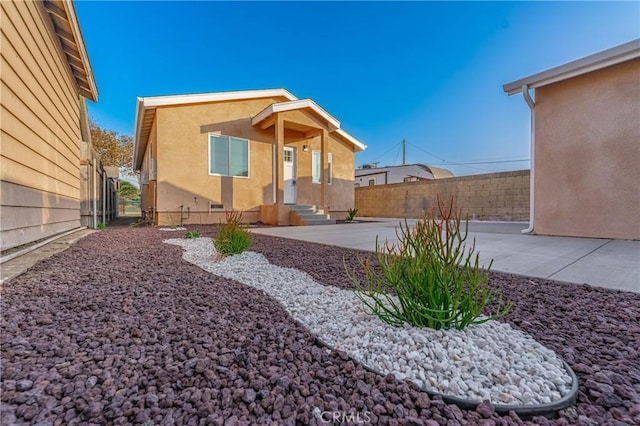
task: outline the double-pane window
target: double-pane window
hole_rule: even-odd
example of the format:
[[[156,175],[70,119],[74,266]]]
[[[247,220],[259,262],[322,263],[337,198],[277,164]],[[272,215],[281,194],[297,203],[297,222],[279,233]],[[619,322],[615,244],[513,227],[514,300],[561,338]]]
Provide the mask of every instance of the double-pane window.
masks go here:
[[[219,135],[209,135],[209,173],[227,176],[234,176],[249,177],[249,140],[235,137]]]

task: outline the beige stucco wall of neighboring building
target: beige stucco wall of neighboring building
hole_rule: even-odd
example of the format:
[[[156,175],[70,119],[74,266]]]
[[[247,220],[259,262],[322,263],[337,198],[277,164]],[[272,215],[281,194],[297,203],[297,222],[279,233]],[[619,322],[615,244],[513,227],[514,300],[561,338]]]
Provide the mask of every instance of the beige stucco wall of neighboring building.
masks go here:
[[[16,2],[2,1],[0,5],[2,27],[1,32],[2,55],[0,60],[1,76],[0,102],[1,106],[0,185],[0,249],[5,250],[80,226],[80,105],[81,101],[73,78],[49,19],[40,2],[22,1]]]
[[[629,239],[640,239],[640,58],[536,89],[535,124],[535,193],[534,232],[538,234]]]
[[[155,145],[154,155],[157,159],[156,217],[159,225],[173,225],[195,223],[217,223],[224,218],[224,210],[242,210],[246,221],[259,221],[261,206],[274,203],[272,146],[275,140],[275,125],[263,130],[251,123],[251,118],[271,104],[285,100],[278,98],[254,99],[158,107],[141,170],[145,171],[151,145]],[[297,159],[297,204],[319,204],[321,185],[311,183],[312,151],[321,149],[321,136],[302,132],[310,127],[319,127],[323,124],[311,114],[300,111],[289,111],[283,114],[285,122],[285,146],[295,147]],[[213,133],[249,139],[249,177],[226,177],[209,174],[209,136]],[[327,199],[331,210],[345,210],[353,206],[353,185],[354,151],[350,144],[340,140],[339,136],[329,135],[328,152],[332,152],[333,164],[333,184],[327,186]],[[152,182],[148,188],[143,187],[143,206],[153,205]],[[223,205],[221,209],[209,209],[209,202]],[[302,149],[306,144],[308,151]]]

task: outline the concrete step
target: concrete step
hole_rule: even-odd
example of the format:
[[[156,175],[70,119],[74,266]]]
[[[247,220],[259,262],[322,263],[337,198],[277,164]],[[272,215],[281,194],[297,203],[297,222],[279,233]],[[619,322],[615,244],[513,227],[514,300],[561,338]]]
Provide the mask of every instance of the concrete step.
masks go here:
[[[321,209],[320,211],[315,205],[290,205],[289,208],[297,213],[314,213],[318,212],[323,213]]]
[[[325,214],[322,209],[317,209],[316,205],[290,205],[289,207],[291,211],[308,225],[315,225],[334,224],[337,222],[333,219],[330,219],[329,215]]]
[[[321,218],[313,218],[305,219],[307,225],[321,225],[336,224],[336,220],[334,219],[330,219],[319,217]],[[322,215],[325,216],[327,215]]]
[[[329,215],[318,213],[309,213],[301,214],[297,213],[298,216],[304,220],[309,221],[309,220],[320,219],[330,219]]]

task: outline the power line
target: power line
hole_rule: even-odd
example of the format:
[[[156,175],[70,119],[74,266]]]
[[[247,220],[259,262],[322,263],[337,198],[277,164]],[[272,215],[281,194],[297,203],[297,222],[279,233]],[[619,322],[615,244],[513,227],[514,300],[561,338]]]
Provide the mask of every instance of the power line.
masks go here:
[[[464,167],[469,169],[476,170],[492,172],[494,170],[483,168],[466,165],[461,165],[461,167]]]
[[[456,165],[479,164],[493,164],[515,162],[523,162],[530,161],[530,158],[524,159],[511,159],[514,157],[505,157],[497,159],[482,160],[448,161],[445,159],[428,151],[417,145],[413,144],[410,145],[428,154],[429,155],[442,161],[441,165]]]
[[[484,161],[476,161],[454,162],[444,162],[441,164],[450,165],[458,165],[479,164],[495,164],[502,163],[523,162],[527,162],[531,160],[529,159],[521,159],[517,160],[506,160]]]
[[[387,154],[399,145],[400,143],[393,145],[386,151],[382,154],[375,158],[374,157],[374,161],[370,162],[372,163],[378,160]]]
[[[483,160],[473,160],[453,161],[449,161],[419,146],[412,143],[408,143],[413,147],[439,160],[440,160],[439,166],[459,166],[474,170],[489,171],[493,171],[489,169],[477,167],[473,167],[473,165],[498,164],[525,162],[529,162],[531,158],[522,158],[506,157]],[[398,149],[394,158],[394,163],[398,157],[402,142],[398,142],[390,147],[389,149],[374,159],[373,163],[390,153],[395,149]]]
[[[410,143],[410,145],[428,154],[429,155],[442,161],[446,161],[445,159],[434,154],[426,150],[419,146],[412,143]]]

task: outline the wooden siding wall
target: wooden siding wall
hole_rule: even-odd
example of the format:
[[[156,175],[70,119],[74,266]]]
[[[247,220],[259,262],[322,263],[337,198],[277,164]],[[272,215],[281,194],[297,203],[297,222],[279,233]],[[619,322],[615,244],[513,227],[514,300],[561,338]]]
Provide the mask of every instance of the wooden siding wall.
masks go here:
[[[24,1],[1,1],[0,5],[1,15],[1,79],[0,101],[1,107],[0,186],[0,237],[2,250],[27,243],[80,226],[80,97],[50,20],[40,2]]]

